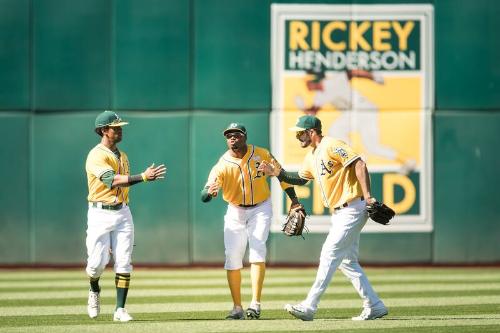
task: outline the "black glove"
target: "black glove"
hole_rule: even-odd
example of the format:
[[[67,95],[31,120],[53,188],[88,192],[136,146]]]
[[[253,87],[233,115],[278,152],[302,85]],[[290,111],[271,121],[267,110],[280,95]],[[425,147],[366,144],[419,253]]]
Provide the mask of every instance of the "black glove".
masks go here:
[[[381,224],[385,225],[389,224],[390,220],[395,216],[395,211],[386,205],[377,201],[374,202],[374,203],[367,205],[367,211],[370,218],[374,221]]]

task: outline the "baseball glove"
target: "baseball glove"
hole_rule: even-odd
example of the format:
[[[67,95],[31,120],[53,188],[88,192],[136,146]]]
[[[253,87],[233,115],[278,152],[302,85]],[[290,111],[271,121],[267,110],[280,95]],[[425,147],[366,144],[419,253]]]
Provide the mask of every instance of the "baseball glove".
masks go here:
[[[302,236],[303,231],[305,226],[305,219],[307,215],[304,208],[301,204],[297,204],[299,205],[292,206],[284,223],[282,226],[282,230],[285,235],[290,236]]]
[[[385,225],[389,224],[390,220],[395,216],[395,211],[386,205],[377,201],[374,202],[374,203],[367,205],[367,211],[370,218],[374,221],[381,224]]]

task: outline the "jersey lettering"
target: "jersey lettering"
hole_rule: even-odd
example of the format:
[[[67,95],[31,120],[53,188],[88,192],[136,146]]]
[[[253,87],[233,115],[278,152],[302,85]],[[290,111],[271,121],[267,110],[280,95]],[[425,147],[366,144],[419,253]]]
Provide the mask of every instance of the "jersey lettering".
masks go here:
[[[310,151],[306,156],[302,167],[299,171],[299,175],[308,179],[315,179],[321,190],[323,202],[325,207],[335,208],[355,198],[362,196],[362,190],[354,169],[348,166],[360,156],[353,149],[342,141],[328,137],[324,137],[319,145],[314,151]]]
[[[331,176],[332,172],[333,163],[332,161],[328,161],[328,163],[327,163],[330,168],[328,168],[325,164],[323,160],[321,160],[321,176],[326,175],[326,173],[330,174]]]
[[[337,146],[334,150],[334,153],[338,155],[343,159],[346,159],[348,156],[348,154],[345,149],[338,147]]]
[[[270,195],[270,191],[266,175],[262,172],[257,170],[263,161],[271,163],[277,167],[281,167],[271,156],[268,150],[263,148],[257,147],[252,145],[248,145],[248,152],[241,160],[230,156],[230,154],[226,152],[212,169],[208,178],[206,186],[210,186],[211,183],[217,182],[222,190],[224,200],[234,205],[255,205],[268,199]],[[283,189],[290,187],[288,184],[280,183]]]

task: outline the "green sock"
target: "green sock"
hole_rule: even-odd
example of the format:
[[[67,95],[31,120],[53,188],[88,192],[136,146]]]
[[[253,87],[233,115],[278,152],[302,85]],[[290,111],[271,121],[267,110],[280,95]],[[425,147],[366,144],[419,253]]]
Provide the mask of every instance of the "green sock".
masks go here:
[[[92,292],[100,292],[99,282],[99,278],[95,279],[94,278],[90,278],[90,288]]]
[[[126,300],[128,292],[130,280],[130,274],[126,273],[117,273],[115,277],[115,283],[116,287],[117,297],[116,309],[125,307]]]

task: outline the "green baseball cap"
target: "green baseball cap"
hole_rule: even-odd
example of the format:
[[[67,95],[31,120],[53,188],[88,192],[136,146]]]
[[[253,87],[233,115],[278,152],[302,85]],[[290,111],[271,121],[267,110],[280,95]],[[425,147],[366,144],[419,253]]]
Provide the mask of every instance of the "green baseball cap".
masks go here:
[[[101,113],[96,117],[95,124],[95,128],[98,128],[107,126],[114,127],[118,127],[123,126],[128,124],[128,122],[123,121],[119,115],[112,111],[107,110]]]
[[[316,117],[314,116],[309,115],[305,115],[298,118],[298,119],[295,126],[290,128],[288,128],[292,131],[303,131],[309,129],[321,129],[322,127],[321,121]]]
[[[245,135],[245,136],[247,135],[247,131],[244,125],[240,123],[232,123],[227,126],[223,133],[224,136],[229,133],[234,132],[239,132]]]

